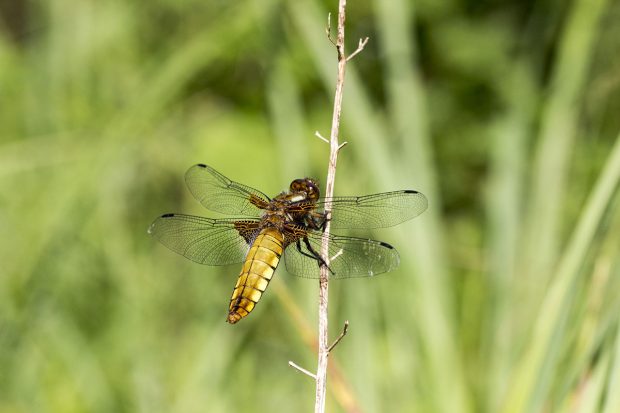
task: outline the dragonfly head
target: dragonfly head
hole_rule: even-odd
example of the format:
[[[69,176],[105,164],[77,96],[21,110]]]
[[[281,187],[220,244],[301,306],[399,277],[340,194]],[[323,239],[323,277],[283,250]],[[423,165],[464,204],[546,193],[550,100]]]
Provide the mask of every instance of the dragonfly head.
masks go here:
[[[314,202],[318,201],[320,196],[320,192],[318,184],[314,179],[310,178],[300,178],[302,179],[297,179],[291,182],[290,187],[290,191],[291,195],[295,195],[296,201],[299,200],[299,201],[306,200]]]

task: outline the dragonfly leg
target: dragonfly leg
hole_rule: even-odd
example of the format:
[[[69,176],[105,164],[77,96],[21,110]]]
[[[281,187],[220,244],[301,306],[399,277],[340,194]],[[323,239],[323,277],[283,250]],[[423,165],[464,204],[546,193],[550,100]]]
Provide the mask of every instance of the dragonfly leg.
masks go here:
[[[317,257],[313,255],[307,253],[302,250],[301,245],[299,240],[297,240],[296,243],[296,247],[298,251],[299,252],[303,255],[312,259],[320,259],[320,257]]]
[[[302,252],[300,248],[299,240],[297,241],[298,247],[298,249],[302,254],[314,259],[315,259],[319,262],[319,266],[326,266],[332,275],[336,274],[334,272],[327,264],[318,252],[314,250],[314,249],[309,242],[308,238],[304,236],[303,240],[306,247],[310,252],[312,255]]]

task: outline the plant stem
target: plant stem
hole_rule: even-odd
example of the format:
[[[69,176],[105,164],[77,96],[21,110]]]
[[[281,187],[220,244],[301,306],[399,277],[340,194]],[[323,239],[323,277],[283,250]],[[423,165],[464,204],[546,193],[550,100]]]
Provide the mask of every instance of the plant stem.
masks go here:
[[[329,272],[327,266],[330,262],[329,251],[330,218],[331,214],[331,198],[333,197],[337,159],[338,153],[340,149],[338,139],[346,65],[347,61],[344,52],[344,37],[346,0],[339,0],[337,35],[335,46],[338,54],[338,73],[335,93],[332,123],[330,135],[330,154],[325,194],[325,211],[327,219],[321,247],[321,254],[326,264],[321,267],[319,286],[319,328],[318,351],[318,361],[316,379],[315,413],[324,413],[325,409],[327,370],[329,352],[328,331],[328,286]]]

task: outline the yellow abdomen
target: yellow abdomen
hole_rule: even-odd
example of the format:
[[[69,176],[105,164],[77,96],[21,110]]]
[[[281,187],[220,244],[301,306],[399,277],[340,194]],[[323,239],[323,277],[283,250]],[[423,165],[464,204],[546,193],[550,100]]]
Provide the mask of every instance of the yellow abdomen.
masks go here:
[[[252,244],[248,252],[242,269],[232,294],[227,321],[232,324],[236,323],[251,312],[267,287],[283,253],[283,245],[284,239],[282,233],[274,228],[266,228],[261,231]]]

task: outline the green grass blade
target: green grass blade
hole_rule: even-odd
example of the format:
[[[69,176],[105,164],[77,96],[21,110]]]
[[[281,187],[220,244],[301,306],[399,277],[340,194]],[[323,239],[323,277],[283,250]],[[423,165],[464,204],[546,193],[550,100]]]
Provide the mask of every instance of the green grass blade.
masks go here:
[[[539,411],[547,394],[556,364],[562,342],[565,336],[568,315],[571,307],[571,302],[575,293],[574,288],[581,274],[580,270],[590,246],[596,234],[604,214],[617,190],[620,179],[620,136],[619,136],[592,192],[559,264],[556,274],[541,307],[533,332],[532,341],[519,367],[506,402],[505,412]]]
[[[394,136],[396,148],[400,148],[392,158],[397,162],[386,162],[380,168],[389,168],[414,184],[429,197],[431,207],[422,219],[402,238],[402,245],[412,244],[404,253],[410,255],[402,260],[412,266],[420,292],[402,298],[408,301],[418,302],[423,341],[422,345],[428,349],[426,367],[429,380],[437,388],[444,388],[452,396],[448,398],[439,397],[433,400],[437,411],[450,412],[469,412],[472,405],[464,379],[463,364],[458,350],[454,343],[456,328],[456,320],[450,316],[454,310],[448,294],[451,288],[446,262],[445,242],[443,238],[444,231],[439,214],[442,202],[437,182],[437,172],[430,138],[425,93],[419,72],[414,64],[416,56],[414,38],[409,34],[415,31],[413,27],[414,16],[410,3],[402,0],[390,1],[375,1],[377,14],[378,42],[376,46],[385,58],[385,71],[383,79],[387,89],[388,120],[391,128],[384,130]],[[366,136],[363,142],[380,139],[386,135]],[[365,114],[359,113],[352,119],[368,118],[370,112]]]
[[[618,392],[618,388],[620,388],[620,329],[616,321],[616,335],[614,339],[615,343],[614,349],[613,360],[611,366],[610,375],[607,382],[606,396],[607,396],[601,413],[614,413],[620,411],[620,392]]]
[[[569,164],[577,133],[579,110],[578,102],[584,92],[583,88],[591,65],[596,37],[599,32],[599,22],[607,4],[607,0],[578,0],[573,5],[560,44],[549,89],[549,96],[542,110],[541,130],[538,139],[533,168],[532,198],[528,214],[525,254],[522,261],[521,275],[536,280],[547,280],[556,262],[561,245],[560,228],[563,201],[567,193],[567,181]]]

